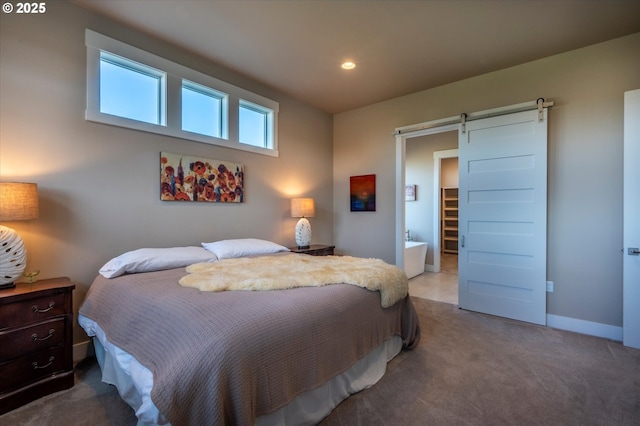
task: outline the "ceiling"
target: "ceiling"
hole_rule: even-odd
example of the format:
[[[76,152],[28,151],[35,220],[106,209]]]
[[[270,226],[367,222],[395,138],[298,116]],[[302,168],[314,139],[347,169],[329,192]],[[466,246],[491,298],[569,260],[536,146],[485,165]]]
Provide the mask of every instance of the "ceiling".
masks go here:
[[[200,55],[330,113],[337,113],[608,40],[640,31],[640,0],[438,0],[411,1],[393,0],[283,0],[74,0],[77,4]],[[358,66],[352,71],[341,70],[340,65],[346,59],[354,61]]]

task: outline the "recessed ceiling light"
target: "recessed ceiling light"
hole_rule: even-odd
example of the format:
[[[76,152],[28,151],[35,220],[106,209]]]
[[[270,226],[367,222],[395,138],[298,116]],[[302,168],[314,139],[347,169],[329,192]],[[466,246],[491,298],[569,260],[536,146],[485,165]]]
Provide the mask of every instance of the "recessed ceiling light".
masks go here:
[[[355,68],[356,66],[356,64],[354,62],[350,61],[346,61],[342,63],[341,67],[346,70],[350,70]]]

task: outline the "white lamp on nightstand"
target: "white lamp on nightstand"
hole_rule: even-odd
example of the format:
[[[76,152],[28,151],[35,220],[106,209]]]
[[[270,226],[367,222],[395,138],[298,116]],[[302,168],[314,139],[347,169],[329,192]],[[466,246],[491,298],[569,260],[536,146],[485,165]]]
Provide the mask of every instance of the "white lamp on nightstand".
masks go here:
[[[39,214],[37,191],[37,184],[31,183],[0,182],[0,222],[30,220],[38,218]],[[4,226],[0,226],[0,289],[15,287],[14,281],[23,274],[26,265],[26,251],[22,239],[15,230]]]
[[[314,217],[315,213],[315,204],[313,198],[295,198],[291,200],[291,216],[300,218],[296,225],[295,234],[296,242],[299,248],[309,248],[311,240],[311,228],[310,223],[307,218],[310,217]]]

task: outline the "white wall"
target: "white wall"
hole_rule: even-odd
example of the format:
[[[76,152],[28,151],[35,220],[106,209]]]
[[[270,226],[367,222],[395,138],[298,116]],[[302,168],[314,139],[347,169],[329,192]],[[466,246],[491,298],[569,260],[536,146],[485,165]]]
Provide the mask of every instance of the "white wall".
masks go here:
[[[289,246],[295,245],[294,230],[296,220],[290,217],[289,197],[304,195],[316,198],[317,215],[311,219],[314,243],[332,243],[333,214],[332,181],[332,120],[331,116],[162,41],[156,40],[66,2],[48,2],[46,15],[0,14],[0,180],[34,182],[39,185],[40,219],[29,222],[7,223],[23,236],[28,252],[27,270],[41,270],[40,278],[68,276],[75,282],[74,303],[76,311],[99,268],[113,256],[135,248],[197,245],[204,241],[238,237],[264,238]],[[85,28],[89,28],[280,102],[279,129],[280,157],[276,158],[84,121],[86,75]],[[163,151],[243,163],[245,167],[246,202],[239,204],[161,202],[159,198],[159,154]],[[80,328],[75,327],[75,342],[86,339]]]
[[[334,116],[334,242],[339,250],[350,255],[378,257],[395,264],[395,193],[403,190],[395,181],[395,144],[393,130],[398,127],[451,116],[534,100],[543,97],[554,101],[555,105],[549,112],[548,187],[548,279],[555,281],[555,292],[548,295],[548,314],[616,326],[622,325],[622,160],[623,92],[640,87],[640,33],[633,35],[368,106]],[[348,208],[348,176],[375,172],[377,176],[377,212],[366,215],[351,213]]]

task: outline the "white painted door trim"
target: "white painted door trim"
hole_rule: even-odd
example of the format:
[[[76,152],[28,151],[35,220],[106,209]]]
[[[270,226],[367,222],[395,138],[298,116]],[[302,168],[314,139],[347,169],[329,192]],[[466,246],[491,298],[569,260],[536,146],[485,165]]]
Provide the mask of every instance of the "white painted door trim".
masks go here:
[[[623,345],[640,349],[640,255],[629,254],[629,250],[635,248],[640,249],[640,97],[640,89],[626,92],[624,96],[624,146],[623,221]]]

